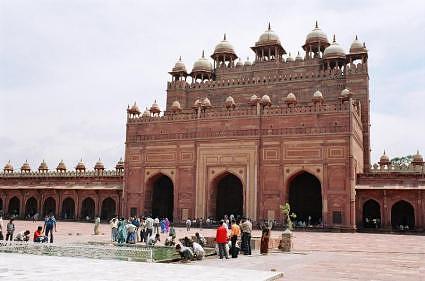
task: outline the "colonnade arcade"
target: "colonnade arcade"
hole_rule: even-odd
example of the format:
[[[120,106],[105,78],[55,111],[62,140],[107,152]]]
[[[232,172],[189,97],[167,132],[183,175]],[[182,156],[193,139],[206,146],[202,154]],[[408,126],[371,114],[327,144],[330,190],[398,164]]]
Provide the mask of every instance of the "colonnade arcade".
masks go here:
[[[39,219],[52,212],[58,219],[84,220],[88,219],[90,220],[97,216],[105,220],[109,219],[118,214],[120,203],[120,195],[116,192],[107,191],[101,193],[94,191],[87,191],[83,192],[73,191],[68,191],[61,193],[53,191],[42,192],[38,191],[25,191],[21,192],[14,190],[9,192],[2,194],[0,200],[0,211],[3,215],[20,217],[21,218],[29,218],[39,213]]]
[[[392,202],[389,205],[389,209],[386,215],[383,217],[382,204],[379,200],[372,198],[365,200],[362,206],[362,220],[361,225],[358,225],[359,228],[392,228],[398,230],[411,230],[415,229],[415,225],[417,224],[416,211],[415,205],[411,202],[403,199]]]

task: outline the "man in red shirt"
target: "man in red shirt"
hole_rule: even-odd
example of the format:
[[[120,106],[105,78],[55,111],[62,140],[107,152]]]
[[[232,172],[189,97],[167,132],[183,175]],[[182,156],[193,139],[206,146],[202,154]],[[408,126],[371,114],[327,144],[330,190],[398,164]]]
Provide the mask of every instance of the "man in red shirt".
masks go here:
[[[34,233],[33,243],[34,242],[39,242],[43,243],[47,242],[47,237],[43,234],[42,227],[43,226],[38,226],[37,232],[36,230]]]
[[[216,234],[216,239],[215,239],[218,246],[219,252],[219,256],[222,260],[224,255],[228,260],[228,253],[226,250],[226,245],[228,241],[227,229],[224,226],[224,221],[220,221],[219,226],[217,229]]]

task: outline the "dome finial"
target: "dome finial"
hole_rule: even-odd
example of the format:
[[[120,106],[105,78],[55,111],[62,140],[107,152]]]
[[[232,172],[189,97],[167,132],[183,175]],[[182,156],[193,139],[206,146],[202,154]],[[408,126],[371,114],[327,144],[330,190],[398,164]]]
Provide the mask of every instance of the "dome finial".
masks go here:
[[[355,40],[358,40],[358,37],[356,33],[355,38]]]
[[[179,57],[179,61],[182,61],[182,59],[180,55]]]
[[[336,37],[334,33],[333,38],[333,43],[336,43]]]
[[[316,19],[315,24],[315,28],[318,28],[318,21]]]
[[[223,40],[224,41],[226,41],[226,33],[224,33]]]
[[[268,30],[271,30],[271,25],[269,21],[268,26]]]
[[[203,49],[202,54],[202,58],[205,58],[205,54]]]

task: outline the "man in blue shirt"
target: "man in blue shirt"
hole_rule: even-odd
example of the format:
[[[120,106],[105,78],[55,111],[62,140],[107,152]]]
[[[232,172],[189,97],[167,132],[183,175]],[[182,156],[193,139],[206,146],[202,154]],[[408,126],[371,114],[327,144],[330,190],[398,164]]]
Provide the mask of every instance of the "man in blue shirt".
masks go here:
[[[56,220],[52,212],[50,212],[48,217],[46,215],[44,227],[45,231],[45,236],[48,237],[50,232],[50,240],[49,238],[50,243],[53,243],[53,227],[55,232],[57,231],[56,228]]]

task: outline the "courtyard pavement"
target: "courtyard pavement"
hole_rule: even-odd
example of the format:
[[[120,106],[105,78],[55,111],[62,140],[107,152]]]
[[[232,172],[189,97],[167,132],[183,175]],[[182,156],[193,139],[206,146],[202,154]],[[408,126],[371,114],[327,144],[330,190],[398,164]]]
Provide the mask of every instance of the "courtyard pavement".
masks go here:
[[[413,281],[425,281],[425,236],[415,235],[348,233],[302,232],[294,232],[294,247],[292,253],[283,253],[276,251],[271,251],[269,255],[263,256],[256,252],[251,256],[240,256],[236,259],[222,260],[212,257],[200,262],[192,262],[189,266],[198,267],[211,267],[211,272],[219,267],[229,274],[233,271],[245,269],[267,272],[275,271],[284,273],[284,280],[370,280],[390,281],[394,280]],[[59,222],[55,239],[57,243],[69,243],[94,241],[107,243],[110,239],[110,229],[108,224],[101,224],[101,235],[93,235],[93,223]],[[17,231],[28,229],[33,232],[39,223],[35,223],[24,221],[15,221]],[[193,227],[189,233],[183,228],[176,228],[178,238],[193,234],[200,229]],[[214,229],[204,229],[200,231],[204,236],[212,236],[216,233]],[[279,238],[281,231],[272,231],[272,237]],[[260,231],[255,231],[253,236],[260,235]],[[235,280],[233,277],[221,280]],[[171,273],[174,271],[174,267],[170,267]],[[246,280],[263,280],[247,278]],[[180,266],[187,266],[178,264],[176,268]]]

